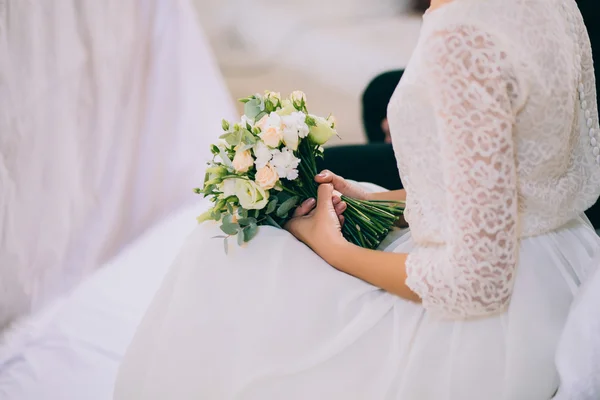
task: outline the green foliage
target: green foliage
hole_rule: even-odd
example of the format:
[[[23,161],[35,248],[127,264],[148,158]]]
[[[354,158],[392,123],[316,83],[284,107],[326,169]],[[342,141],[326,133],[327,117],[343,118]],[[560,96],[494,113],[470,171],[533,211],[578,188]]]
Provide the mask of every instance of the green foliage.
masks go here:
[[[286,218],[289,212],[290,211],[298,204],[299,198],[300,197],[295,196],[288,199],[282,203],[279,207],[276,212],[276,215],[281,218]]]

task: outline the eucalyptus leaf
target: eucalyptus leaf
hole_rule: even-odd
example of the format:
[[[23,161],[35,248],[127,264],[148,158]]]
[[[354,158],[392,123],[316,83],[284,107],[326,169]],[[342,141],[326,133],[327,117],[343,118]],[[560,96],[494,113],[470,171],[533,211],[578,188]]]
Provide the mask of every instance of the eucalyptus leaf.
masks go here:
[[[254,210],[254,216],[255,218],[259,218],[260,214],[260,210],[256,209],[258,210]]]
[[[252,223],[245,228],[244,229],[244,239],[247,243],[248,242],[254,238],[257,234],[258,232],[258,226],[256,223]]]
[[[278,203],[277,198],[275,198],[269,202],[267,206],[266,213],[267,214],[269,214],[273,213],[276,209]]]
[[[260,107],[260,101],[256,99],[252,99],[248,101],[247,101],[244,106],[244,113],[247,117],[251,119],[255,119],[261,112]]]
[[[257,220],[254,218],[243,218],[237,221],[242,226],[246,226],[257,223]]]
[[[225,135],[223,135],[226,142],[231,146],[236,146],[240,144],[242,137],[242,131],[238,130]]]
[[[243,229],[239,229],[237,235],[237,242],[239,246],[242,246],[245,242],[244,237],[245,237]]]
[[[228,254],[228,238],[226,237],[223,242],[224,246],[224,250],[225,254]]]
[[[241,218],[248,218],[248,210],[244,209],[240,207],[238,210],[239,214]]]
[[[223,223],[220,227],[221,230],[225,233],[229,235],[235,235],[240,227],[239,224],[233,224]]]
[[[276,215],[279,217],[286,217],[290,210],[291,210],[295,207],[299,200],[300,199],[296,196],[290,198],[281,204],[277,210]]]
[[[230,214],[233,214],[234,211],[231,202],[227,202],[226,204],[227,210]],[[228,220],[231,221],[231,220],[232,219]]]
[[[282,227],[269,215],[267,215],[266,218],[267,223],[272,226],[276,227],[280,229],[282,229]]]

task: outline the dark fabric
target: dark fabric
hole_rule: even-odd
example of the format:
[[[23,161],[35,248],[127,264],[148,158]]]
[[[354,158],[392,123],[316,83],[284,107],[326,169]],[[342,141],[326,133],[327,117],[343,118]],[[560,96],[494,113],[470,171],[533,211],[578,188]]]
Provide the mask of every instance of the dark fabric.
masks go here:
[[[387,105],[403,73],[402,69],[385,73],[376,77],[368,86],[363,95],[363,123],[370,144],[359,146],[345,146],[333,148],[326,150],[326,162],[322,165],[340,175],[352,180],[373,182],[391,190],[402,188],[400,179],[397,173],[396,161],[391,145],[383,143],[385,135],[381,128],[381,123],[387,114]],[[596,79],[597,94],[600,94],[600,7],[597,0],[578,0],[577,3],[582,13],[590,38],[594,60]],[[600,229],[600,201],[586,212],[588,217],[596,229]]]
[[[395,156],[391,145],[386,143],[372,143],[365,145],[360,145],[333,147],[325,149],[325,160],[318,163],[319,170],[328,169],[343,177],[362,182],[369,182],[374,183],[390,190],[401,189],[402,185],[398,172]]]
[[[383,73],[372,80],[364,91],[362,98],[362,112],[363,124],[369,143],[384,142],[385,134],[381,127],[382,122],[387,116],[387,106],[391,97],[403,73],[402,69]]]

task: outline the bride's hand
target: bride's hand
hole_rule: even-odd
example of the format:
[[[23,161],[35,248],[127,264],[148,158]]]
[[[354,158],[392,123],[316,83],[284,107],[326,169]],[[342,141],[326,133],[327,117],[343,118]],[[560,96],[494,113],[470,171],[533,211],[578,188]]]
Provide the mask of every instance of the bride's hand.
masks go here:
[[[334,189],[342,194],[342,195],[360,200],[370,200],[370,193],[365,190],[357,184],[350,182],[328,170],[323,170],[320,174],[316,175],[315,180],[317,183],[322,184],[328,183],[333,185]]]
[[[291,233],[297,238],[313,249],[319,255],[326,260],[328,259],[328,254],[338,246],[347,243],[341,232],[341,228],[343,221],[343,212],[347,208],[344,202],[335,200],[334,189],[332,184],[320,184],[317,199],[309,199],[297,208],[292,219],[285,225],[285,229]]]

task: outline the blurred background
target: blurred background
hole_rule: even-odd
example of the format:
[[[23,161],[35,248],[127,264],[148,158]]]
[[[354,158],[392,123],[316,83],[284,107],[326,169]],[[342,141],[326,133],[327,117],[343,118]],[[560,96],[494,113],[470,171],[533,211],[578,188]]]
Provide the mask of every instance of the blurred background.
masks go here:
[[[203,181],[208,146],[220,135],[221,118],[240,118],[238,98],[266,90],[280,91],[284,96],[296,89],[306,92],[310,111],[318,115],[335,114],[341,139],[332,139],[328,158],[343,175],[342,160],[349,161],[349,173],[368,173],[369,177],[352,176],[360,180],[372,180],[372,174],[355,162],[381,165],[380,152],[332,153],[343,145],[367,143],[362,116],[363,93],[371,80],[380,73],[405,67],[418,38],[423,8],[429,5],[429,0],[141,0],[71,0],[30,2],[18,0],[0,0],[0,332],[16,319],[39,309],[77,287],[83,280],[126,251],[149,230],[179,210],[191,205],[186,221],[194,228],[195,217],[206,204],[191,191]],[[161,234],[161,244],[138,252],[155,255],[157,268],[170,264],[165,238],[171,239],[175,250],[183,239],[173,232]],[[383,145],[382,123],[388,99],[398,79],[383,84],[372,125]],[[391,148],[386,149],[391,166],[383,168],[399,181]],[[177,229],[184,236],[189,228]]]
[[[421,12],[429,1],[397,0],[278,0],[193,0],[198,12],[200,22],[209,40],[232,97],[236,99],[268,89],[288,93],[296,89],[302,90],[308,95],[310,111],[320,115],[332,113],[337,117],[339,130],[343,140],[333,140],[331,145],[364,143],[365,139],[361,119],[361,96],[368,83],[382,71],[404,68],[417,41],[421,22]]]

